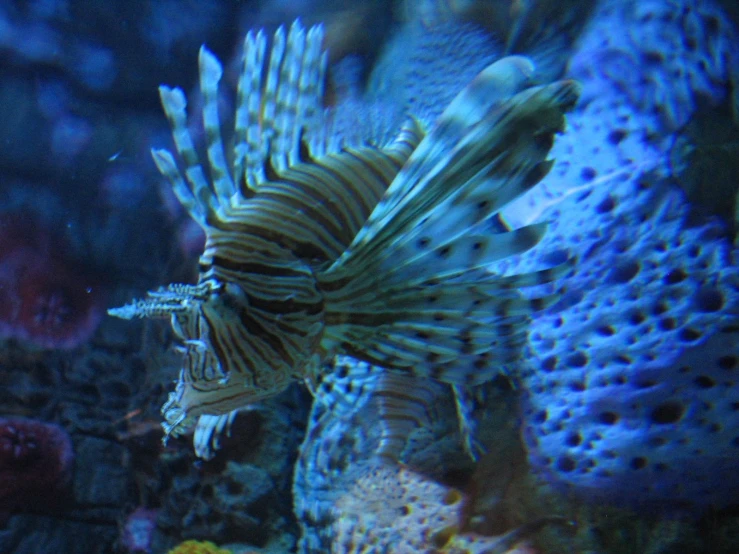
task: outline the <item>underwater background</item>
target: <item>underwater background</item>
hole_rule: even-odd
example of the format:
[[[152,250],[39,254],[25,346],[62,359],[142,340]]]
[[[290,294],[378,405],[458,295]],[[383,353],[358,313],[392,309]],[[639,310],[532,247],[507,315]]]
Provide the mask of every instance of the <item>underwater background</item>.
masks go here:
[[[0,0],[0,554],[77,553],[498,553],[739,553],[739,4],[733,0],[298,0],[109,0]],[[208,103],[198,86],[199,49],[204,43],[224,67],[217,109],[233,118],[244,38],[249,30],[262,28],[268,37],[297,18],[308,28],[322,23],[327,57],[324,101],[337,139],[352,145],[390,140],[410,116],[428,129],[481,70],[509,55],[525,56],[535,64],[537,84],[573,78],[581,94],[551,146],[552,169],[534,187],[499,210],[495,223],[505,230],[548,221],[547,233],[532,249],[497,261],[494,270],[508,276],[570,261],[573,270],[542,289],[559,294],[558,301],[530,317],[523,356],[504,372],[473,387],[452,387],[435,379],[387,373],[343,355],[327,361],[314,391],[296,381],[278,395],[219,417],[202,416],[194,431],[171,437],[163,446],[162,409],[182,368],[181,341],[165,320],[117,320],[106,313],[168,283],[196,283],[205,236],[160,173],[149,151],[174,148],[170,128],[160,103],[158,86],[181,87],[194,111]],[[376,464],[388,408],[388,389],[413,390],[403,439],[392,462]],[[191,122],[191,134],[202,142],[209,131]]]

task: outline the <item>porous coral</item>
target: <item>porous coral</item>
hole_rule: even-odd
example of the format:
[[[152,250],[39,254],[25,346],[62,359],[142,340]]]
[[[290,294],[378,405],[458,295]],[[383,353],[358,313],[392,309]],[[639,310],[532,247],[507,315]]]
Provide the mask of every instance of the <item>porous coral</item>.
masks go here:
[[[466,521],[464,514],[465,496],[454,488],[438,483],[406,467],[381,463],[371,468],[337,499],[335,510],[337,517],[332,526],[334,541],[331,552],[345,554],[365,552],[386,552],[390,549],[397,554],[429,553],[442,551],[451,554],[485,554],[491,552],[523,554],[532,550],[525,546],[515,547],[524,535],[516,532],[500,537],[487,537],[463,531]]]
[[[552,153],[560,160],[543,184],[505,214],[512,225],[538,218],[552,221],[550,232],[540,246],[547,256],[527,255],[517,263],[534,264],[573,256],[577,261],[573,275],[563,282],[565,294],[558,306],[534,320],[530,335],[530,356],[521,374],[525,396],[525,433],[532,463],[551,481],[590,498],[638,506],[696,510],[734,502],[737,492],[729,475],[739,455],[737,448],[736,322],[739,315],[739,272],[737,256],[722,222],[692,213],[683,193],[666,177],[671,125],[689,116],[696,99],[682,90],[703,94],[700,83],[682,82],[672,91],[667,81],[652,81],[653,66],[634,63],[630,73],[644,95],[614,78],[580,71],[583,56],[591,55],[596,32],[584,40],[572,70],[585,79],[584,90],[599,90],[599,95],[588,98],[571,117],[568,131],[556,142]],[[705,78],[705,72],[718,71],[729,59],[699,42],[700,50],[675,62],[712,82],[711,93],[716,100],[729,91],[725,77]],[[606,29],[613,14],[628,10],[668,9],[673,2],[652,2],[641,4],[603,2],[591,29],[603,29],[604,42],[615,32]],[[687,8],[683,18],[642,19],[647,28],[659,24],[664,39],[686,38],[684,23],[708,8],[702,5],[697,12]],[[635,56],[651,43],[630,44],[628,52]],[[661,103],[669,104],[668,117],[652,108]],[[711,44],[722,45],[727,36],[711,36]],[[628,28],[636,36],[645,31],[637,26]],[[700,62],[710,55],[713,66]]]
[[[543,319],[537,327],[535,371],[527,375],[526,434],[534,465],[546,469],[546,474],[593,498],[646,505],[685,507],[723,505],[736,499],[737,491],[730,476],[739,444],[737,430],[736,332],[722,327],[721,320],[728,324],[731,317],[719,315],[727,303],[735,311],[737,295],[736,271],[717,271],[723,253],[709,250],[689,256],[693,240],[700,241],[700,229],[681,246],[661,239],[660,235],[625,249],[622,255],[628,258],[611,268],[603,267],[593,276],[611,284],[609,289],[573,290],[582,299],[566,310]],[[666,253],[654,254],[664,244],[671,244]],[[703,263],[708,268],[703,275],[694,270]],[[686,269],[684,260],[697,260]],[[665,230],[680,223],[662,224]]]
[[[688,0],[601,0],[589,27],[584,34],[578,51],[569,64],[572,76],[587,82],[584,93],[586,97],[597,95],[603,86],[614,86],[627,95],[636,109],[659,114],[661,124],[672,131],[686,123],[698,105],[705,102],[716,103],[727,96],[730,83],[737,80],[739,64],[736,47],[737,33],[719,6],[714,1]]]

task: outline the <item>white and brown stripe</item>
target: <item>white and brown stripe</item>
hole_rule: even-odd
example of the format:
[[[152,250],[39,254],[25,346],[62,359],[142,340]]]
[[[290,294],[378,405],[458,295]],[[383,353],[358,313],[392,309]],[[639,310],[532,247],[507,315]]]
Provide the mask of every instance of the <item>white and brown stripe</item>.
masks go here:
[[[521,57],[506,58],[485,69],[450,105],[427,135],[412,119],[388,145],[339,145],[329,134],[322,97],[326,63],[321,26],[304,29],[297,21],[288,32],[277,30],[270,50],[262,33],[250,33],[245,40],[243,70],[238,83],[233,152],[226,154],[218,112],[218,88],[223,68],[214,56],[202,48],[199,59],[208,175],[189,132],[184,92],[161,86],[161,100],[173,131],[177,156],[163,149],[152,152],[156,164],[190,214],[206,231],[198,285],[174,285],[111,313],[124,318],[169,316],[185,345],[185,362],[177,388],[164,409],[170,428],[201,414],[222,414],[278,393],[292,380],[314,376],[319,363],[333,353],[344,353],[387,369],[461,385],[485,382],[520,359],[530,314],[551,304],[557,297],[525,298],[517,289],[550,281],[569,269],[567,265],[526,274],[501,276],[487,270],[494,261],[524,252],[541,240],[545,225],[489,231],[501,208],[536,184],[552,167],[547,157],[554,135],[564,124],[564,113],[577,99],[577,87],[569,81],[531,87],[532,63]],[[389,430],[385,450],[395,452],[405,421],[419,422],[423,416],[413,394],[397,403],[398,375],[388,377],[382,405]]]

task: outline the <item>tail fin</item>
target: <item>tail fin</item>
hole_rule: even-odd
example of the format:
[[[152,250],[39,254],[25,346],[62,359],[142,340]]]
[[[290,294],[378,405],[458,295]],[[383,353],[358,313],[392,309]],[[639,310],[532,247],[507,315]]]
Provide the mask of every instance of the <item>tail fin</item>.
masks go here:
[[[577,100],[578,86],[569,80],[542,86],[529,86],[533,67],[524,57],[508,57],[486,68],[450,105],[411,156],[347,251],[318,278],[327,304],[326,338],[347,354],[382,366],[411,371],[455,384],[484,382],[519,358],[530,314],[552,303],[556,297],[526,299],[517,289],[550,281],[569,269],[566,265],[533,273],[502,276],[488,272],[490,263],[527,251],[542,238],[546,226],[539,224],[501,233],[491,232],[490,219],[507,204],[534,186],[550,170],[552,163],[546,159],[556,133],[564,128],[564,114]]]

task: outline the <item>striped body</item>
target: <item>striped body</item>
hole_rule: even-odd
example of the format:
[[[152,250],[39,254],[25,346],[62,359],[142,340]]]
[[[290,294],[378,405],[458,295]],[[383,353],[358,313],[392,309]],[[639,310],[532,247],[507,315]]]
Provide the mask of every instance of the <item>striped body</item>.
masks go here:
[[[326,155],[318,162],[300,164],[271,177],[252,196],[228,211],[228,217],[207,228],[205,250],[200,259],[200,283],[209,285],[206,299],[182,316],[187,323],[177,325],[178,333],[185,340],[186,364],[183,370],[177,404],[198,406],[187,415],[222,413],[244,406],[244,391],[248,389],[250,403],[266,398],[284,389],[293,379],[303,379],[325,354],[320,348],[325,322],[324,299],[316,280],[316,273],[337,259],[354,237],[419,139],[413,127],[400,134],[399,139],[384,150],[366,147]],[[169,418],[176,420],[182,412],[176,411]],[[208,337],[206,349],[201,342],[204,336]]]
[[[249,33],[244,45],[244,65],[238,87],[233,152],[227,154],[223,146],[217,106],[221,64],[203,48],[200,55],[200,84],[204,99],[203,115],[210,180],[206,176],[187,127],[186,100],[181,90],[160,87],[162,102],[173,131],[179,162],[166,150],[153,151],[154,161],[194,220],[206,231],[198,285],[172,285],[111,313],[124,318],[170,316],[176,333],[184,341],[185,361],[176,390],[163,409],[169,431],[201,414],[223,414],[278,393],[296,378],[315,382],[322,361],[339,352],[390,369],[460,385],[475,385],[505,370],[520,357],[530,313],[551,303],[555,297],[525,299],[517,289],[550,281],[567,269],[562,267],[521,275],[496,276],[487,269],[496,260],[523,252],[538,242],[545,229],[541,224],[504,232],[491,223],[500,209],[539,181],[552,165],[546,158],[554,134],[564,125],[563,113],[576,101],[577,88],[568,81],[530,88],[531,63],[523,58],[509,57],[489,67],[462,92],[427,132],[412,120],[386,145],[344,145],[333,133],[321,100],[326,58],[321,52],[322,32],[319,26],[306,31],[296,22],[287,35],[279,29],[268,56],[264,35]]]

